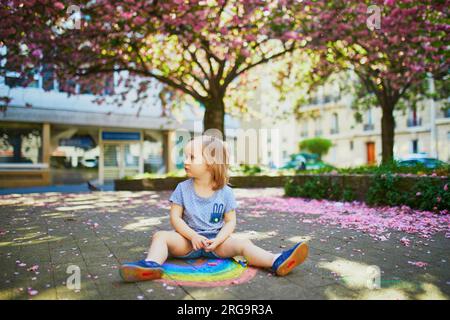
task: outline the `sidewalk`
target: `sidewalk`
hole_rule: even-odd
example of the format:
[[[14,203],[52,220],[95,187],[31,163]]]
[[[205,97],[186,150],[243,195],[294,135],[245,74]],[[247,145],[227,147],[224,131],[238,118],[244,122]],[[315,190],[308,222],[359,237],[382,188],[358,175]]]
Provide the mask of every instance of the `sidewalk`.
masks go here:
[[[368,209],[359,204],[345,204],[326,201],[312,201],[282,197],[282,189],[235,189],[239,207],[236,236],[249,238],[264,248],[276,252],[289,247],[298,241],[309,240],[310,255],[307,261],[284,278],[276,277],[264,270],[249,269],[244,272],[228,261],[206,266],[216,270],[220,266],[227,266],[227,273],[214,273],[219,281],[208,283],[208,269],[201,269],[195,261],[181,262],[194,271],[203,270],[207,276],[192,282],[195,272],[185,279],[174,278],[156,282],[124,283],[120,281],[117,269],[120,263],[143,258],[151,236],[156,230],[170,230],[168,192],[112,192],[44,193],[0,196],[0,299],[267,299],[448,299],[450,295],[450,246],[448,217],[439,217],[417,212],[405,212],[394,208]],[[81,290],[70,290],[65,286],[71,274],[66,272],[69,266],[79,267],[81,274]],[[374,278],[381,288],[371,289]],[[61,189],[50,189],[54,192],[66,192]]]

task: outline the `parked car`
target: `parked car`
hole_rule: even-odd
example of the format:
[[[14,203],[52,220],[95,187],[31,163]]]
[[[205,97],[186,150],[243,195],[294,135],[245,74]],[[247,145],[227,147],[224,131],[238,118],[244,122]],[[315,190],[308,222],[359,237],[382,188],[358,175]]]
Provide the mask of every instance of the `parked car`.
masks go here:
[[[318,155],[316,154],[302,152],[295,154],[291,155],[291,159],[281,168],[284,169],[309,170],[320,169],[328,167],[333,167],[327,164],[320,160]]]
[[[414,153],[397,159],[397,164],[400,166],[404,166],[406,167],[411,166],[422,165],[430,169],[435,169],[444,166],[448,165],[449,164],[445,162],[435,158],[430,157],[425,153]]]
[[[438,159],[432,158],[414,158],[410,159],[404,159],[398,161],[398,165],[401,166],[409,167],[411,166],[422,165],[430,169],[434,169],[447,165],[447,163]]]

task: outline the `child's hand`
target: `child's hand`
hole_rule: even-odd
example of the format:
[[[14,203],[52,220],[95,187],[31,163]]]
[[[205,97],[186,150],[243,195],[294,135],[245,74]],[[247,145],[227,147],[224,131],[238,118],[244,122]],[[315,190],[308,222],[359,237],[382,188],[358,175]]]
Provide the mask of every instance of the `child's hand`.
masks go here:
[[[208,240],[206,237],[202,236],[197,234],[197,235],[192,238],[191,241],[192,245],[194,250],[198,250],[205,247]]]
[[[210,252],[215,250],[219,245],[220,243],[216,241],[214,240],[216,239],[210,240],[212,239],[208,239],[208,244],[205,249],[206,252]]]

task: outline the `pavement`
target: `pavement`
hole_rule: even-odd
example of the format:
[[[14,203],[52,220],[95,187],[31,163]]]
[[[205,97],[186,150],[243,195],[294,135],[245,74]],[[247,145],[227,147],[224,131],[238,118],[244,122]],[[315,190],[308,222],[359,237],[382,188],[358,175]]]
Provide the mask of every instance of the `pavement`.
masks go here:
[[[299,241],[308,241],[310,248],[309,258],[286,277],[276,277],[266,270],[249,268],[231,271],[215,282],[209,282],[208,273],[195,283],[191,281],[197,274],[191,274],[191,278],[171,281],[151,281],[135,283],[125,283],[120,280],[117,269],[120,263],[144,258],[152,234],[158,230],[170,230],[168,192],[84,192],[70,193],[54,192],[0,195],[0,299],[159,299],[230,299],[234,300],[267,299],[450,299],[450,239],[444,230],[450,228],[448,224],[425,238],[418,233],[395,230],[383,230],[389,237],[375,237],[369,232],[320,219],[320,201],[312,203],[319,214],[304,213],[301,207],[291,209],[293,201],[283,197],[283,190],[279,188],[260,189],[234,189],[239,206],[236,236],[251,239],[255,244],[273,252],[279,252]],[[180,262],[196,271],[196,261]]]

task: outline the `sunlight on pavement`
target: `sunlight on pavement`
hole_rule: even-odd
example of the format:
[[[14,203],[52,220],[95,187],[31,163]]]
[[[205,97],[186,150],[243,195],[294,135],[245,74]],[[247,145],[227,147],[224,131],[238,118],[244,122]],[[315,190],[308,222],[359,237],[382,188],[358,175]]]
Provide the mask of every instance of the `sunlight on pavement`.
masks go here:
[[[332,288],[326,288],[325,293],[329,299],[361,299],[366,300],[377,299],[400,300],[419,299],[417,300],[440,299],[449,299],[438,287],[431,283],[426,282],[414,283],[407,281],[382,279],[382,275],[379,275],[379,288],[372,287],[374,280],[374,270],[378,267],[362,263],[343,259],[338,259],[332,262],[320,262],[317,267],[329,270],[335,275],[339,277],[344,286],[355,292],[350,294],[347,293],[341,294]]]
[[[239,239],[240,239],[261,240],[271,238],[277,235],[278,234],[276,231],[260,232],[252,230],[251,231],[239,232],[237,232],[233,233],[233,236]]]
[[[309,236],[295,236],[290,238],[289,238],[286,240],[294,243],[302,242],[306,242],[309,241],[313,239],[313,237]]]
[[[168,217],[158,217],[148,218],[138,217],[133,219],[138,220],[137,222],[130,223],[123,227],[123,229],[130,231],[144,231],[152,229],[148,227],[159,225],[160,225],[164,219],[168,219]]]

